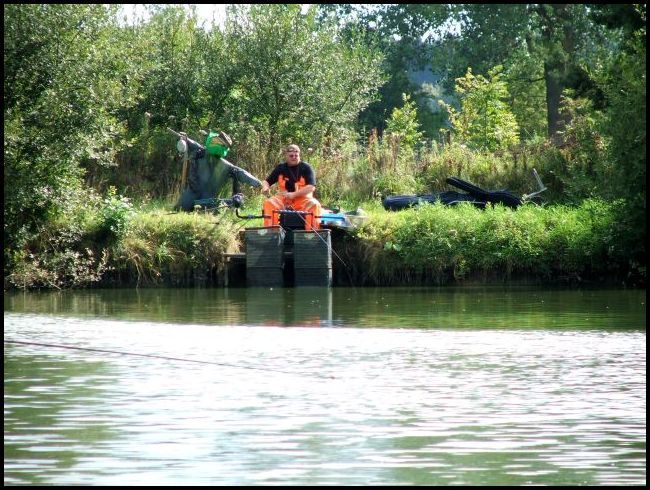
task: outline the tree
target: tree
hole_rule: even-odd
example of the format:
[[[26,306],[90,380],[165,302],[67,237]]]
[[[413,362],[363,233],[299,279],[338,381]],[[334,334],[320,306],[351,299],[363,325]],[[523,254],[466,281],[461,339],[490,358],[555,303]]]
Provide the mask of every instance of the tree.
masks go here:
[[[205,108],[199,95],[204,69],[204,32],[198,27],[195,13],[177,5],[156,6],[150,8],[151,18],[134,29],[138,32],[135,48],[130,51],[130,63],[140,67],[141,73],[138,105],[132,116],[141,121],[144,112],[152,113],[152,126],[166,126],[170,124],[170,118],[178,129],[187,130],[191,122],[194,127],[199,126]]]
[[[530,84],[537,83],[543,77],[545,91],[547,134],[553,138],[566,124],[561,111],[560,102],[564,89],[572,89],[578,97],[593,88],[593,83],[583,66],[593,53],[594,44],[603,38],[604,31],[588,20],[589,7],[583,4],[457,4],[454,9],[453,19],[459,27],[458,31],[450,31],[436,43],[434,66],[447,67],[452,75],[463,74],[467,66],[472,66],[476,72],[486,72],[488,68],[502,63],[507,74],[515,60],[532,59],[542,70],[530,73]],[[514,95],[520,99],[525,96],[525,84],[521,84],[523,91]],[[521,76],[521,70],[515,70],[517,76]]]
[[[129,87],[122,81],[129,76],[124,70],[120,48],[113,43],[116,7],[103,5],[20,4],[4,6],[4,59],[5,67],[4,90],[4,237],[5,271],[10,267],[12,254],[37,232],[42,225],[62,212],[80,186],[83,172],[78,164],[83,160],[106,163],[111,161],[117,148],[116,137],[124,132],[124,127],[116,117],[119,106],[129,104]]]
[[[383,70],[390,75],[385,84],[380,87],[377,100],[373,101],[359,116],[357,126],[358,130],[367,130],[376,129],[379,136],[384,132],[387,120],[394,109],[402,106],[402,95],[407,94],[416,103],[419,124],[427,137],[436,137],[440,116],[430,108],[431,94],[418,85],[412,82],[409,74],[413,71],[428,69],[430,56],[430,39],[437,27],[443,25],[449,14],[449,6],[441,4],[320,4],[319,8],[321,19],[334,18],[343,25],[343,33],[362,31],[368,41],[372,40],[384,54]]]
[[[420,140],[423,134],[419,129],[419,125],[417,121],[417,110],[415,104],[407,94],[403,94],[403,107],[393,109],[391,116],[387,122],[386,135],[391,135],[396,138],[401,148],[408,149],[413,149]]]
[[[328,138],[335,137],[338,129],[352,124],[361,110],[368,105],[382,81],[380,66],[382,57],[377,50],[354,38],[343,41],[338,34],[336,25],[331,22],[317,23],[314,6],[302,14],[299,5],[275,4],[261,4],[248,6],[232,5],[226,27],[226,33],[233,56],[234,69],[242,76],[232,90],[228,110],[236,121],[244,122],[266,137],[268,144],[267,160],[272,160],[282,145],[294,140],[316,145]]]
[[[452,107],[447,105],[454,130],[460,140],[475,148],[491,150],[491,151],[505,149],[519,142],[519,129],[515,118],[505,101],[508,97],[508,88],[501,75],[502,67],[498,66],[489,71],[489,79],[480,75],[475,76],[469,67],[466,76],[456,79],[456,90],[461,100],[461,110],[457,111]]]
[[[646,119],[646,77],[647,73],[646,58],[645,6],[635,6],[638,17],[642,19],[642,27],[626,30],[626,39],[623,48],[604,70],[599,80],[607,101],[606,122],[603,132],[611,138],[609,161],[611,165],[607,169],[602,183],[607,197],[614,198],[624,198],[626,202],[625,210],[620,220],[620,233],[624,243],[630,243],[625,251],[632,267],[641,267],[645,277],[646,255],[646,226],[647,215],[646,192],[646,140],[647,136]]]

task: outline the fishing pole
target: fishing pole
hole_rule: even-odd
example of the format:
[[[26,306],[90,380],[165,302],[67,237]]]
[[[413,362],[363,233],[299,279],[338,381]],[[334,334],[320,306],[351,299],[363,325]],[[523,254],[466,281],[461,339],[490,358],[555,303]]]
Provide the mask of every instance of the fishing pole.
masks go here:
[[[307,374],[286,371],[265,367],[248,366],[236,364],[174,357],[121,351],[84,347],[74,346],[62,344],[56,344],[3,339],[5,343],[34,346],[48,347],[103,353],[150,358],[182,362],[186,362],[244,369],[256,370],[301,376],[311,376],[326,379],[335,379],[333,375]]]

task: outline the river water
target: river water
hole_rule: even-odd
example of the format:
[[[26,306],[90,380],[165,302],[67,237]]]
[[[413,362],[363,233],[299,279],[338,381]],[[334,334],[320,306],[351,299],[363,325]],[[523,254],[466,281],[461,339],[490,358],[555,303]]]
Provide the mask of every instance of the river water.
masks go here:
[[[99,290],[6,294],[4,302],[4,484],[111,485],[644,485],[646,481],[646,291],[466,287],[462,288],[202,289]]]

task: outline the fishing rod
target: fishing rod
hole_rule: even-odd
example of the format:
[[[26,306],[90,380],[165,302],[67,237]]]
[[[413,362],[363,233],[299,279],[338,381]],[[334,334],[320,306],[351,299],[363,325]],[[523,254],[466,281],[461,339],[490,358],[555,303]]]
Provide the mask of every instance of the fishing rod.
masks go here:
[[[113,354],[121,355],[151,358],[181,362],[186,362],[244,369],[256,370],[301,376],[305,376],[305,374],[281,370],[265,367],[248,366],[235,364],[201,360],[174,357],[121,351],[74,346],[62,344],[56,344],[36,342],[31,342],[7,339],[4,339],[4,343],[33,346],[60,348],[64,349]],[[336,379],[331,375],[310,374],[308,375],[325,379]]]

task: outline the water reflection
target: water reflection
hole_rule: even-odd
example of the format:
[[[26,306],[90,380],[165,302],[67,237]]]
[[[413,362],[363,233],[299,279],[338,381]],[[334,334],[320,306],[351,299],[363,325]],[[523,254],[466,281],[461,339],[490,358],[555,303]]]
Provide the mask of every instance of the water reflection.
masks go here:
[[[5,294],[4,311],[57,314],[101,318],[221,325],[338,326],[368,327],[485,328],[638,328],[645,329],[645,290],[551,290],[528,288],[474,287],[470,288],[309,288],[187,289],[165,289],[93,290]]]
[[[261,288],[250,288],[246,290],[246,324],[255,325],[280,326],[305,326],[309,327],[332,326],[333,322],[333,293],[331,288],[324,288],[311,287],[298,289],[286,288],[267,289]]]

